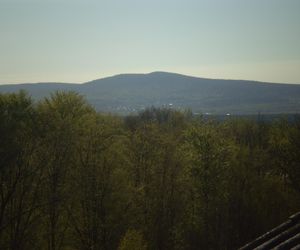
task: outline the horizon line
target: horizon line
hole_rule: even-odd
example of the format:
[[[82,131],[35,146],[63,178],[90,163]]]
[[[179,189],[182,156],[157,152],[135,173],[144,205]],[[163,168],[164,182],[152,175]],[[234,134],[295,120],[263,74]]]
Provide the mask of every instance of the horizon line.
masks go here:
[[[236,81],[254,82],[261,83],[279,84],[294,85],[299,85],[300,83],[294,82],[293,83],[289,82],[266,81],[260,80],[256,80],[237,78],[230,78],[222,77],[218,78],[212,77],[205,77],[187,74],[168,71],[156,70],[158,71],[151,71],[147,73],[137,73],[133,72],[129,73],[119,73],[101,77],[86,81],[82,82],[76,82],[54,81],[41,81],[27,82],[1,83],[0,81],[0,86],[11,85],[18,85],[39,84],[74,84],[79,85],[89,83],[94,81],[106,79],[120,76],[139,75],[149,75],[157,73],[177,75],[180,76],[195,78],[199,79],[214,80]]]

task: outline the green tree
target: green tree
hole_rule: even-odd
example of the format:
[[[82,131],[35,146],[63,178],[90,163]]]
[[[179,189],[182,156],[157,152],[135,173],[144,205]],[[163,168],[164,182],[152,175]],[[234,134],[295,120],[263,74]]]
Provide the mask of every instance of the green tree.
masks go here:
[[[38,144],[35,133],[35,113],[32,101],[23,91],[16,94],[10,94],[0,95],[0,139],[1,143],[0,148],[0,244],[3,249],[29,249],[33,247],[32,243],[34,240],[34,233],[36,217],[36,210],[39,205],[37,198],[37,192],[40,187],[40,171],[35,164],[34,151]]]
[[[68,221],[67,204],[71,194],[69,187],[67,178],[74,165],[74,157],[76,148],[76,144],[82,131],[82,123],[90,114],[94,112],[91,107],[87,104],[82,97],[75,93],[55,92],[49,99],[47,98],[38,104],[38,114],[39,118],[38,129],[41,138],[41,142],[38,149],[40,164],[43,169],[43,188],[41,191],[41,195],[46,205],[43,211],[45,217],[44,221],[45,225],[45,231],[47,242],[47,249],[52,250],[62,249],[64,246],[65,238],[68,227]]]
[[[180,123],[174,123],[166,117],[172,117],[173,113],[164,113],[163,118],[156,119],[161,115],[153,110],[145,118],[143,114],[141,115],[142,119],[131,132],[130,137],[131,160],[132,162],[131,176],[134,188],[133,214],[138,215],[131,219],[133,226],[140,229],[144,234],[150,249],[174,249],[175,240],[178,240],[175,231],[182,220],[184,191],[183,164],[182,155],[178,146],[182,136],[179,136],[179,132],[182,127]]]
[[[84,249],[110,249],[115,248],[120,236],[126,221],[126,211],[130,198],[128,195],[128,177],[125,165],[129,164],[125,151],[124,142],[124,137],[119,119],[114,117],[101,115],[96,115],[91,117],[85,127],[84,135],[77,147],[76,156],[76,167],[73,172],[72,176],[73,192],[76,192],[77,196],[73,201],[69,209],[69,213],[72,218],[71,223],[76,240],[75,248]]]
[[[147,248],[147,246],[142,234],[139,232],[135,230],[128,230],[122,239],[119,247],[118,250],[146,250]]]

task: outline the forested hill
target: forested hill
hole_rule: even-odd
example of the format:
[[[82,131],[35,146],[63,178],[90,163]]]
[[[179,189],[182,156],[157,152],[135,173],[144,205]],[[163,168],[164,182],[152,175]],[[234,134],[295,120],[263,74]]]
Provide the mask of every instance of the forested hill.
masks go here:
[[[0,92],[4,93],[17,91],[21,89],[25,90],[37,100],[48,95],[56,90],[70,90],[75,91],[85,96],[88,101],[99,111],[123,113],[129,113],[141,110],[149,106],[171,106],[178,109],[184,109],[189,108],[198,113],[227,114],[254,114],[261,113],[265,114],[276,113],[300,113],[300,84],[280,84],[238,80],[223,80],[199,78],[172,73],[160,72],[155,72],[147,74],[123,74],[96,80],[80,84],[54,83],[21,84],[13,85],[0,85]]]

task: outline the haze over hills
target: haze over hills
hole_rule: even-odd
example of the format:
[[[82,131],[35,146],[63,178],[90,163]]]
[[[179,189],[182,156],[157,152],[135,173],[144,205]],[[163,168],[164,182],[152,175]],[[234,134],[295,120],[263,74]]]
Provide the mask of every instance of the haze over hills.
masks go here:
[[[39,99],[48,95],[56,90],[75,91],[85,96],[88,101],[99,111],[123,113],[124,114],[141,110],[149,106],[165,106],[180,109],[185,109],[190,108],[194,112],[200,113],[223,114],[257,114],[300,113],[300,84],[288,84],[268,83],[252,81],[210,79],[187,76],[173,73],[159,72],[155,72],[147,74],[123,74],[95,80],[81,84],[63,83],[44,83],[28,84],[0,85],[0,93],[11,93],[22,89],[26,91],[35,99]]]

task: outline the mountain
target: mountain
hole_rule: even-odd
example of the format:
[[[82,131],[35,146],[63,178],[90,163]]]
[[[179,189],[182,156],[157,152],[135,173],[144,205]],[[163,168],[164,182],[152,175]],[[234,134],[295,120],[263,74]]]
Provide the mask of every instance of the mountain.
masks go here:
[[[123,74],[87,82],[82,84],[62,83],[38,83],[32,84],[0,85],[0,93],[14,92],[22,89],[28,92],[34,98],[39,99],[49,95],[56,90],[75,91],[85,96],[88,101],[99,111],[123,113],[128,113],[137,111],[149,106],[165,106],[180,109],[185,109],[189,108],[198,113],[225,114],[253,114],[296,113],[300,113],[300,84],[284,84],[239,80],[230,80],[210,79],[187,76],[173,73],[159,72],[155,72],[147,74]]]

